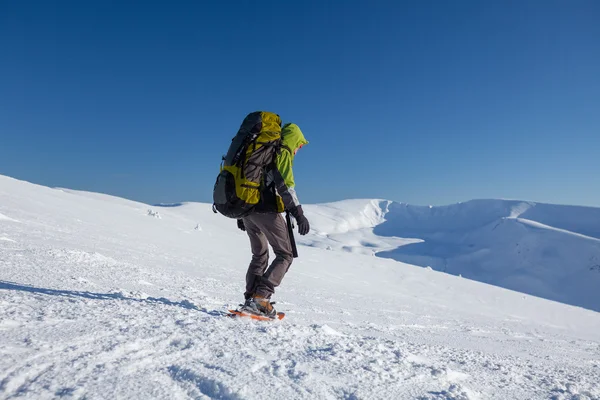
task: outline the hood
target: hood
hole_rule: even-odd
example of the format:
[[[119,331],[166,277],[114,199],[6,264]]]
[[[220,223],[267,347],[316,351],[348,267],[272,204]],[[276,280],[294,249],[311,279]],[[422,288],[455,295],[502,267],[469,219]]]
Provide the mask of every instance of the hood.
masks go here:
[[[302,145],[306,145],[308,143],[299,127],[296,124],[290,123],[284,125],[281,132],[282,140],[282,144],[288,147],[292,150],[292,154]]]

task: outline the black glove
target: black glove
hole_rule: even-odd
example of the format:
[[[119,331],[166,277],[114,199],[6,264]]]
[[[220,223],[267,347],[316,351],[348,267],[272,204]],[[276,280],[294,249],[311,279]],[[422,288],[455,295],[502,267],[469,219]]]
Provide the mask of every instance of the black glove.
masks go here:
[[[305,235],[309,232],[310,228],[310,226],[309,222],[305,216],[304,215],[302,208],[302,206],[297,206],[292,212],[292,214],[296,220],[298,225],[298,231],[300,235]]]
[[[238,219],[237,222],[237,226],[240,230],[245,231],[246,231],[246,229],[242,219]]]

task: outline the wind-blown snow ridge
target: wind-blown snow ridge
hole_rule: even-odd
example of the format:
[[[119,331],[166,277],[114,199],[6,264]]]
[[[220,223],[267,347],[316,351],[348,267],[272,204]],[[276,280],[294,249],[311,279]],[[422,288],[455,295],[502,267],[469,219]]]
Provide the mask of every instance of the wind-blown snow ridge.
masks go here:
[[[272,324],[225,318],[223,312],[241,301],[249,252],[247,236],[232,221],[212,213],[209,205],[191,203],[178,207],[160,209],[161,219],[148,217],[148,205],[100,195],[55,190],[0,176],[0,213],[20,222],[0,220],[0,249],[0,398],[17,398],[238,399],[600,399],[597,375],[600,368],[600,313],[574,307],[386,259],[299,246],[300,253],[275,297],[279,309],[287,313],[286,319]],[[366,214],[348,226],[331,220],[329,235],[346,235],[387,225],[395,204],[383,215],[368,207],[380,207],[369,200],[368,206],[353,204]],[[317,226],[319,218],[307,209]]]
[[[0,214],[0,221],[5,221],[18,222],[18,221],[7,216],[2,214]]]
[[[373,229],[385,222],[385,217],[388,212],[388,207],[392,202],[385,200],[364,200],[358,199],[315,206],[311,205],[304,206],[309,210],[313,234],[306,237],[298,238],[299,243],[309,246],[331,250],[341,250],[360,254],[373,255],[379,252],[395,249],[403,245],[421,241],[408,238],[384,237],[375,235]]]
[[[510,214],[507,218],[509,218],[513,219],[518,218],[537,204],[530,202],[521,202],[511,207]]]

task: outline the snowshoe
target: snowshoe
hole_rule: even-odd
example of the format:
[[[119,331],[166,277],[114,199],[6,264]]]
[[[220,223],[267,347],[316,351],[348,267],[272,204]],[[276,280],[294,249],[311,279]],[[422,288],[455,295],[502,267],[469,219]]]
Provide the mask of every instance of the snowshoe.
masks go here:
[[[240,305],[240,310],[229,310],[232,316],[250,317],[251,318],[261,320],[265,320],[282,319],[285,314],[283,313],[279,313],[274,309],[273,305],[276,302],[270,302],[269,299],[264,297],[255,295],[254,297],[247,299],[245,303]]]

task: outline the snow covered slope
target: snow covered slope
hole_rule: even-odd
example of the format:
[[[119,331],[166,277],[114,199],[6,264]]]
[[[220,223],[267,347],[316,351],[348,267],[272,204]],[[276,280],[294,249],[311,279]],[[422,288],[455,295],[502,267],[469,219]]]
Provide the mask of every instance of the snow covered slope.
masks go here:
[[[300,254],[276,295],[279,309],[287,313],[286,320],[270,323],[223,318],[223,312],[241,301],[249,248],[245,234],[236,229],[234,222],[213,214],[206,204],[183,204],[177,207],[154,207],[109,196],[52,189],[0,176],[0,398],[175,399],[264,399],[600,399],[600,313],[534,297],[431,270],[371,256],[300,246]],[[336,243],[325,236],[386,225],[376,207],[350,224],[343,215],[323,216],[322,239]],[[398,239],[372,237],[374,247],[396,246]],[[307,210],[316,222],[320,217]]]
[[[380,200],[354,200],[322,205],[307,206],[315,234],[301,241],[304,245],[376,255],[420,266],[429,266],[433,269],[549,299],[600,311],[600,215],[600,208],[565,206],[506,200],[478,200],[441,207],[421,207]]]

